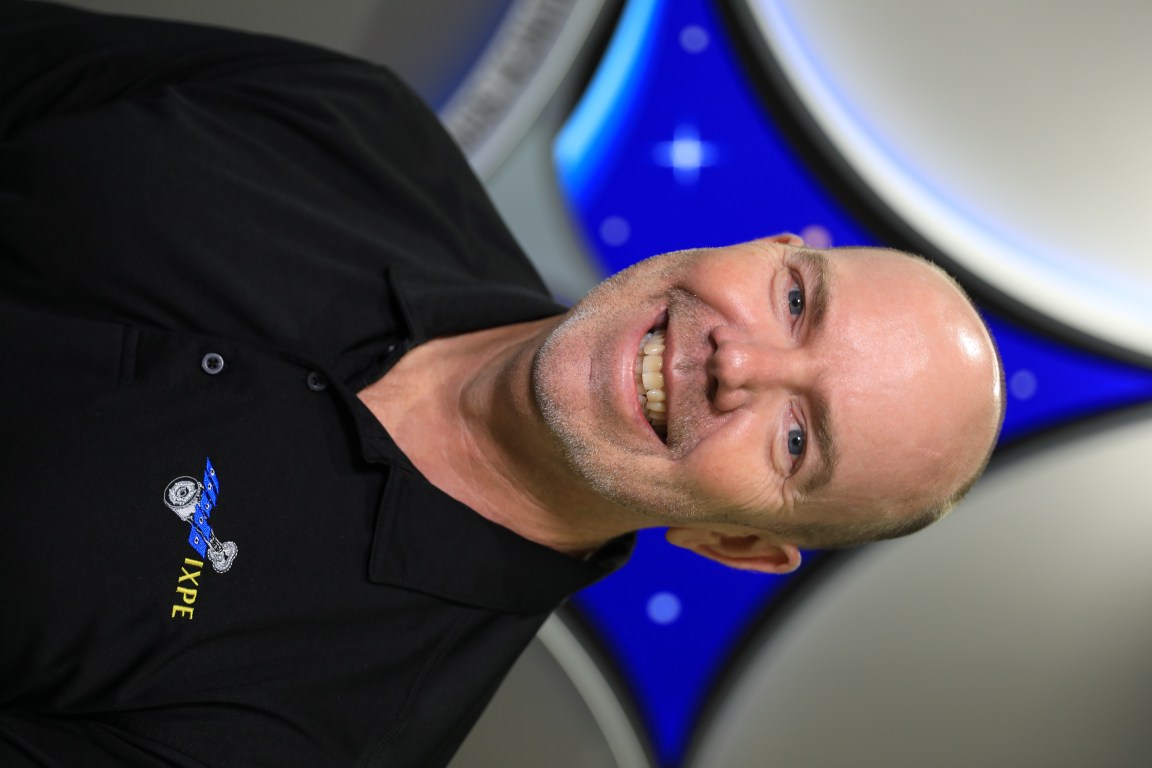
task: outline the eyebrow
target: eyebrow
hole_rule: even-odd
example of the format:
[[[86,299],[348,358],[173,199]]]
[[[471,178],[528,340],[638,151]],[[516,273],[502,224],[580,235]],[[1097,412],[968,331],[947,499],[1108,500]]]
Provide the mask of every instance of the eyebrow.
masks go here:
[[[797,486],[798,493],[803,497],[808,497],[829,484],[834,474],[839,459],[834,438],[829,403],[822,393],[815,391],[811,396],[815,427],[815,440],[818,447],[818,455],[815,460],[815,466]],[[805,309],[809,316],[810,332],[817,332],[821,330],[830,298],[830,272],[828,258],[824,254],[814,250],[800,249],[793,254],[793,259],[801,265],[806,278],[807,295]]]
[[[838,463],[839,458],[835,443],[828,403],[825,397],[819,392],[814,392],[811,396],[815,426],[815,438],[818,449],[818,455],[815,459],[814,466],[797,485],[797,492],[802,497],[809,497],[822,488],[830,483]]]
[[[805,249],[799,249],[791,257],[802,266],[806,285],[805,309],[809,316],[809,321],[813,330],[821,330],[829,299],[830,270],[827,256],[816,251]]]

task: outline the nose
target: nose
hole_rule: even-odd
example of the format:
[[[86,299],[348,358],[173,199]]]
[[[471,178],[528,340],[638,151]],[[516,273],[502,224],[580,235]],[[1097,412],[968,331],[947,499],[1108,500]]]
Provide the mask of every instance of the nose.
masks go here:
[[[745,406],[757,398],[776,393],[791,393],[805,387],[814,374],[813,364],[802,349],[788,341],[769,338],[761,338],[727,327],[719,327],[710,334],[713,350],[707,366],[713,387],[713,404],[721,411],[732,411]]]

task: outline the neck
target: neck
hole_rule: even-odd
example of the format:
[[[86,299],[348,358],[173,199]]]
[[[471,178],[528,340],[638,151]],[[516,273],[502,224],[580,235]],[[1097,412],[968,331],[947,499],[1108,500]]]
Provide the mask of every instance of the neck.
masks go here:
[[[556,317],[429,341],[408,352],[386,376],[358,394],[419,471],[434,485],[487,518],[531,540],[569,554],[582,555],[595,550],[607,540],[631,529],[619,514],[605,514],[601,501],[575,477],[541,418],[532,393],[531,369],[536,348],[562,318]]]

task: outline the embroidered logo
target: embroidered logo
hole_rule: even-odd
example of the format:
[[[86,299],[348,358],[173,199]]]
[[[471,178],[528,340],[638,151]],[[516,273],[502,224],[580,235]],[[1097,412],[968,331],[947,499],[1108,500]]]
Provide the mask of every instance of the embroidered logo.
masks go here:
[[[191,526],[188,542],[202,557],[206,556],[217,573],[223,573],[229,570],[238,552],[237,543],[230,541],[220,542],[209,522],[212,512],[216,505],[220,488],[217,476],[209,458],[206,462],[202,482],[188,476],[182,476],[170,481],[164,492],[164,503],[183,521]]]

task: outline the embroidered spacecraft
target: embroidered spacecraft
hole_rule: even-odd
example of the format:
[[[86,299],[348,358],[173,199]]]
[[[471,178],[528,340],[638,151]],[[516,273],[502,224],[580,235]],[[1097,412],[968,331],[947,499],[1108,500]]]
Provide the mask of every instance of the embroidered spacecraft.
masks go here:
[[[189,476],[178,477],[170,482],[164,491],[164,503],[183,521],[190,524],[188,543],[203,557],[207,557],[216,572],[223,573],[229,570],[238,552],[238,547],[234,541],[221,542],[213,531],[209,521],[219,493],[219,483],[210,459],[207,459],[202,481]]]

